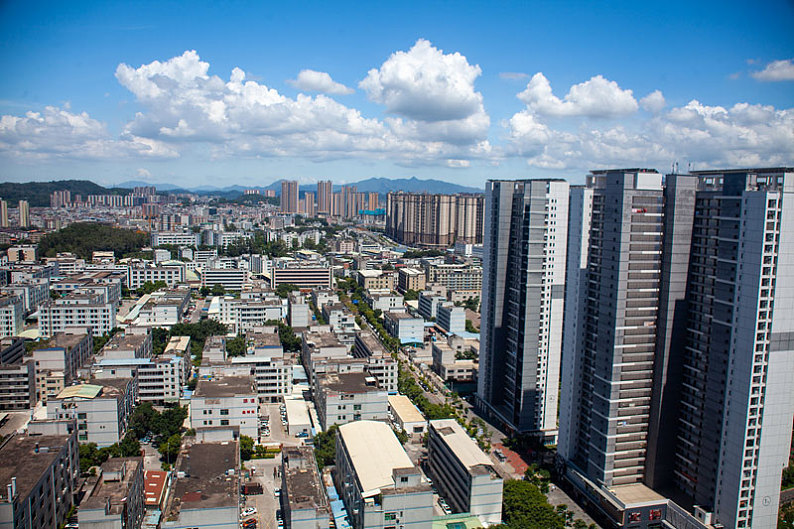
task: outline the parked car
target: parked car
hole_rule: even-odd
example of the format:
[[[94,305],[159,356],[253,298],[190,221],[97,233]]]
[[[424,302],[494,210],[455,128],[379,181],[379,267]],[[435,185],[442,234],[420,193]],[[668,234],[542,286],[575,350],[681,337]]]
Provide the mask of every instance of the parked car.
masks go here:
[[[241,515],[244,517],[255,515],[257,512],[256,508],[252,507],[250,507],[242,511]]]

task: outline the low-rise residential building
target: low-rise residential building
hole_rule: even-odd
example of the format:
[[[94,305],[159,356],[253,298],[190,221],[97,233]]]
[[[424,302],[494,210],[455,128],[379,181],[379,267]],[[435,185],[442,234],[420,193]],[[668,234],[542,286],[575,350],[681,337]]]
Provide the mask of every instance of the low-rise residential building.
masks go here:
[[[124,272],[109,270],[84,271],[64,277],[55,278],[50,281],[50,290],[62,296],[71,293],[102,295],[102,300],[118,305],[121,299],[122,286],[127,278],[126,267]]]
[[[432,320],[438,317],[438,308],[447,301],[445,297],[438,294],[432,291],[422,291],[419,296],[418,301],[418,311],[421,316],[427,320]]]
[[[470,291],[479,292],[482,288],[482,283],[483,271],[482,267],[465,264],[429,263],[426,267],[426,283],[440,284],[448,289],[458,291]]]
[[[45,303],[39,311],[39,328],[42,337],[48,338],[59,332],[63,332],[76,327],[86,328],[90,327],[94,336],[100,336],[111,331],[116,325],[116,304],[105,300],[99,295],[87,295],[74,293]]]
[[[330,509],[324,486],[318,470],[316,460],[312,449],[307,447],[296,447],[285,449],[282,456],[281,471],[281,503],[285,526],[291,529],[325,529],[330,527]]]
[[[466,325],[465,308],[456,306],[449,302],[438,306],[436,322],[438,326],[448,334],[459,334],[466,331]]]
[[[407,292],[408,290],[417,291],[421,291],[425,288],[426,280],[425,273],[415,268],[406,268],[408,267],[398,269],[398,290],[403,293]]]
[[[338,296],[333,290],[313,289],[311,293],[312,300],[315,306],[320,310],[323,306],[328,303],[337,303],[340,301]]]
[[[441,495],[446,498],[452,508],[457,512],[467,512],[477,516],[484,523],[491,525],[501,523],[503,480],[496,471],[488,457],[467,434],[457,421],[453,419],[430,420],[428,434],[428,466],[432,478]]]
[[[36,396],[36,386],[35,365],[31,359],[26,359],[23,363],[24,345],[23,340],[18,338],[3,338],[0,342],[0,411],[27,410],[35,406],[37,401]]]
[[[151,235],[151,241],[152,247],[156,247],[166,245],[181,246],[194,247],[198,248],[201,244],[201,236],[199,233],[185,232],[153,232]]]
[[[127,327],[124,331],[118,332],[103,346],[100,353],[104,359],[150,358],[152,354],[152,337],[148,328],[142,327],[138,328],[132,327]]]
[[[140,529],[145,512],[143,459],[136,457],[127,458],[112,458],[101,464],[97,476],[88,480],[87,485],[88,489],[78,511],[78,523],[82,529]]]
[[[21,363],[25,352],[24,340],[17,337],[5,337],[0,339],[0,365],[8,365]]]
[[[17,435],[0,446],[0,528],[57,528],[63,525],[73,505],[77,479],[79,475],[79,449],[75,430],[72,426],[71,432],[60,435]]]
[[[458,358],[459,352],[448,343],[443,341],[437,341],[432,343],[432,368],[444,381],[464,382],[468,382],[472,381],[476,378],[478,369],[478,363],[475,359]]]
[[[433,491],[423,478],[420,470],[411,461],[388,424],[375,421],[357,421],[340,426],[336,442],[336,462],[335,483],[347,510],[350,521],[355,529],[370,529],[392,527],[431,528],[433,520]]]
[[[395,272],[378,270],[364,270],[358,270],[356,273],[356,278],[359,285],[366,290],[374,289],[375,290],[387,290],[392,291],[395,287]]]
[[[186,276],[186,270],[184,264],[178,261],[169,261],[156,266],[149,262],[135,263],[129,266],[127,283],[129,290],[136,290],[140,288],[147,282],[155,283],[159,281],[163,282],[169,287],[173,287],[185,282]]]
[[[76,327],[64,332],[57,333],[48,340],[38,345],[31,355],[35,366],[36,388],[37,399],[46,405],[48,399],[57,394],[76,379],[80,368],[88,366],[93,350],[93,335],[81,329]]]
[[[98,359],[93,368],[93,375],[96,380],[103,380],[119,378],[137,378],[138,388],[138,399],[142,402],[148,402],[161,405],[167,403],[179,402],[182,395],[182,386],[187,382],[190,371],[190,363],[187,356],[165,355],[149,358],[108,358]]]
[[[350,372],[346,373],[327,373],[321,374],[316,377],[315,399],[318,416],[323,428],[327,430],[333,424],[341,425],[352,421],[369,420],[386,420],[388,411],[388,396],[386,391],[378,387],[376,378],[364,372]]]
[[[218,296],[213,301],[217,300],[218,306],[217,315],[210,313],[211,317],[229,326],[229,331],[233,333],[244,333],[264,324],[268,321],[281,319],[283,312],[281,303],[269,300],[255,299],[240,299],[229,296]]]
[[[176,288],[178,289],[162,290],[142,297],[138,304],[130,310],[127,320],[132,322],[135,326],[150,327],[160,327],[169,328],[181,322],[190,304],[190,290],[186,288]]]
[[[399,310],[404,308],[404,299],[402,295],[396,294],[390,291],[382,290],[370,290],[367,295],[366,300],[370,307],[374,310],[381,310],[382,312]]]
[[[424,340],[424,319],[420,317],[415,317],[405,312],[399,312],[389,311],[384,313],[384,327],[389,334],[399,340],[401,344],[421,344]]]
[[[240,498],[239,467],[240,467],[238,443],[234,440],[214,443],[198,443],[186,446],[176,466],[176,479],[173,480],[161,526],[164,529],[191,529],[209,527],[216,529],[239,529]]]
[[[23,304],[23,311],[26,316],[34,312],[45,302],[50,299],[49,279],[43,278],[38,279],[31,279],[12,284],[0,288],[0,293],[12,296],[18,296],[21,300]]]
[[[341,303],[327,303],[322,309],[323,317],[334,332],[348,332],[353,330],[356,328],[355,317],[345,305]]]
[[[309,331],[302,333],[302,361],[310,380],[314,379],[313,378],[314,369],[313,364],[332,358],[344,358],[347,356],[348,348],[342,344],[334,333],[330,332]]]
[[[22,299],[19,295],[14,295],[4,294],[0,296],[0,338],[17,336],[22,332],[24,325],[24,303]]]
[[[197,386],[191,398],[190,409],[191,427],[197,430],[210,429],[217,427],[235,427],[239,429],[239,434],[257,438],[258,430],[258,399],[253,387],[251,376],[226,376],[209,379],[200,378]]]
[[[71,419],[77,421],[78,441],[82,443],[96,443],[98,447],[109,446],[120,441],[126,435],[128,420],[132,412],[136,394],[134,379],[101,380],[102,384],[80,384],[67,387],[56,396],[48,400],[47,407],[47,419]]]
[[[407,396],[399,394],[388,396],[389,410],[391,414],[391,419],[396,428],[412,436],[423,435],[427,430],[427,421],[420,411],[410,400]]]

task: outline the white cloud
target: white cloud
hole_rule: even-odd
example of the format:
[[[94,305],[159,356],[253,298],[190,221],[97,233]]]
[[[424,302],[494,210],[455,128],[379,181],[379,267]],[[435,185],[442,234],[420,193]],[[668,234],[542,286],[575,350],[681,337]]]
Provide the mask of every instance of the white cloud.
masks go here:
[[[464,159],[470,156],[484,156],[487,133],[490,122],[482,107],[480,93],[474,96],[477,103],[475,110],[457,120],[422,121],[406,118],[389,118],[383,121],[364,117],[358,110],[346,106],[322,94],[314,96],[303,94],[290,98],[263,84],[247,79],[244,70],[235,67],[227,82],[209,73],[209,66],[192,50],[164,62],[157,61],[135,68],[122,64],[118,66],[116,75],[120,82],[133,93],[144,108],[125,128],[128,133],[176,145],[197,142],[209,143],[213,157],[239,155],[262,156],[302,156],[314,159],[335,159],[347,156],[363,156],[379,158],[398,157],[401,163],[444,163],[448,158]],[[455,64],[466,59],[456,54],[443,56],[445,62],[451,56]]]
[[[640,106],[645,110],[649,112],[656,113],[660,112],[665,106],[666,102],[661,90],[655,90],[640,100]]]
[[[508,133],[507,154],[525,157],[529,165],[549,169],[575,169],[585,171],[594,167],[647,165],[664,168],[674,161],[692,161],[700,167],[728,167],[790,164],[794,157],[794,109],[781,110],[768,106],[739,103],[729,108],[705,105],[694,99],[685,106],[673,108],[666,112],[659,111],[646,119],[629,121],[619,125],[596,126],[598,122],[581,124],[577,130],[558,130],[552,128],[529,110],[521,111],[505,122]]]
[[[794,59],[788,59],[786,60],[779,60],[769,63],[762,71],[756,71],[751,74],[754,78],[760,81],[778,82],[779,81],[790,81],[794,80]]]
[[[470,168],[470,160],[454,159],[447,159],[447,166],[451,168]]]
[[[540,71],[532,77],[525,90],[518,94],[518,98],[527,105],[528,109],[537,114],[549,116],[582,116],[603,118],[630,115],[638,110],[638,105],[630,90],[622,90],[616,82],[607,80],[603,76],[598,75],[585,82],[573,86],[562,100],[553,94],[551,86],[547,78]]]
[[[307,69],[303,69],[299,74],[295,80],[286,81],[300,90],[312,92],[318,92],[335,95],[345,95],[352,94],[354,90],[340,83],[334,81],[328,73]]]
[[[72,159],[115,159],[133,157],[156,158],[172,158],[178,156],[177,152],[161,142],[126,133],[115,139],[108,132],[104,124],[92,118],[85,112],[77,114],[70,112],[68,108],[48,106],[41,112],[27,112],[24,116],[4,115],[0,118],[0,153],[21,159],[40,160],[57,158]]]
[[[409,51],[397,51],[377,69],[371,69],[366,78],[359,83],[359,87],[364,90],[372,101],[385,105],[388,112],[414,120],[428,122],[463,120],[477,114],[484,114],[481,94],[474,89],[474,81],[482,73],[479,66],[469,64],[465,56],[458,53],[447,54],[436,48],[427,40],[419,39]]]
[[[150,171],[144,168],[138,168],[137,171],[137,175],[139,178],[150,179],[152,175]]]

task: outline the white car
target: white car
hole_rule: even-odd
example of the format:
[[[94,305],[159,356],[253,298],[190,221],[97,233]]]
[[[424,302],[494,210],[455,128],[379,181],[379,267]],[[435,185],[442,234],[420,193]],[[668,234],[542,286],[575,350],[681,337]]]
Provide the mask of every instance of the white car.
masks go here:
[[[280,488],[276,488],[275,490],[274,488],[274,498],[278,499],[278,497],[279,499],[281,494],[281,490]]]
[[[256,514],[257,512],[256,508],[252,507],[246,509],[241,512],[242,517],[246,517],[251,516]]]

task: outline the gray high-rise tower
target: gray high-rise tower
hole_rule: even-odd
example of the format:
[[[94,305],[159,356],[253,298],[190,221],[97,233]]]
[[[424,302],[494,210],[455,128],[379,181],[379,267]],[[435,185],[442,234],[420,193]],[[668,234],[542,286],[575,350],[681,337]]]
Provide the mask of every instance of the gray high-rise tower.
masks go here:
[[[486,412],[515,432],[530,433],[553,443],[557,435],[557,415],[564,301],[569,185],[563,180],[525,180],[521,181],[490,181],[486,183],[480,369],[478,387],[479,402]]]

